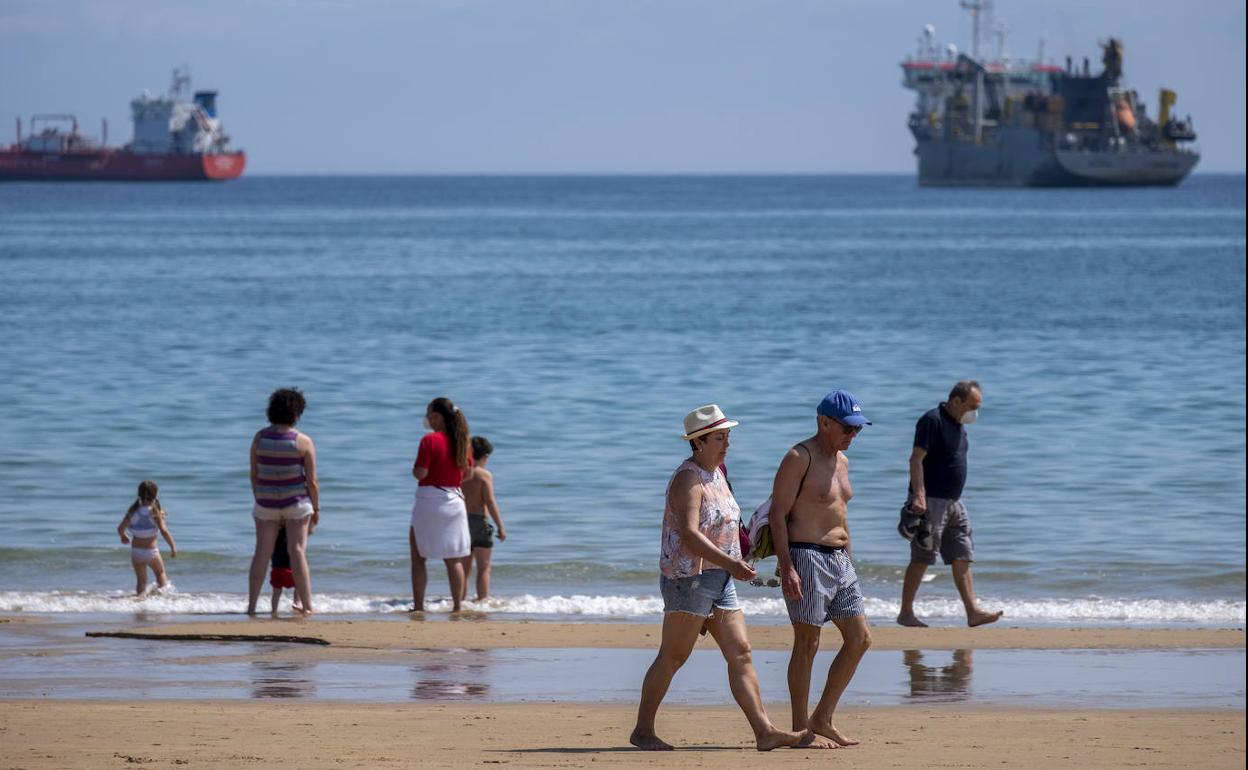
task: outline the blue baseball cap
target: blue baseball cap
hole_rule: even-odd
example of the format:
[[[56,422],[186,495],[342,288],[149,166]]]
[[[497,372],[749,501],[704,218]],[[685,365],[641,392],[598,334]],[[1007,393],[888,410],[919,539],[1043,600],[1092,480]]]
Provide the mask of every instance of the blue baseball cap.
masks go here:
[[[838,389],[828,393],[819,404],[817,408],[817,414],[834,419],[844,424],[854,426],[869,425],[873,424],[862,413],[862,409],[856,397],[847,391]]]

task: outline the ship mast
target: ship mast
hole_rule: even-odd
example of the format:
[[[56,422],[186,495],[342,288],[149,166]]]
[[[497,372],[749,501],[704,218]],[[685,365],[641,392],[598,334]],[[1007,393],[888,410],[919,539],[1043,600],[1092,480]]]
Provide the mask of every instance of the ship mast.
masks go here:
[[[980,14],[984,11],[991,13],[993,5],[993,0],[958,0],[961,8],[969,10],[972,18],[972,58],[978,61],[979,57],[980,33]]]

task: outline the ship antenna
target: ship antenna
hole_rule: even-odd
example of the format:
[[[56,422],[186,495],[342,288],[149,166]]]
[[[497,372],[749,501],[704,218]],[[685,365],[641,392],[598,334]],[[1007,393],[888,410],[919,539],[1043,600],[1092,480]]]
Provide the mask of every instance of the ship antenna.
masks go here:
[[[190,88],[191,78],[189,65],[185,64],[180,67],[175,67],[173,72],[172,81],[170,89],[170,98],[176,101],[180,97],[184,97]]]
[[[982,11],[990,14],[992,9],[993,4],[992,0],[959,0],[960,7],[964,9],[969,10],[972,18],[972,58],[978,61],[979,57],[980,29],[980,12]]]

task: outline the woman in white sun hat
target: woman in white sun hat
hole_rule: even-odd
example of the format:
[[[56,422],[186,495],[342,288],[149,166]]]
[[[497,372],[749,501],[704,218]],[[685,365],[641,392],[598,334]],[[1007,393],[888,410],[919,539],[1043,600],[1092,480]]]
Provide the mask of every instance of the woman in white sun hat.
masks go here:
[[[753,729],[757,748],[763,751],[798,743],[802,735],[779,730],[768,719],[762,701],[741,606],[737,599],[733,579],[751,580],[756,571],[743,560],[739,541],[740,511],[721,468],[729,446],[729,432],[738,422],[727,419],[716,404],[699,407],[684,418],[685,439],[691,444],[692,455],[679,465],[669,482],[662,525],[660,564],[660,587],[665,602],[660,651],[644,678],[636,725],[629,742],[643,750],[672,750],[672,746],[655,735],[655,714],[676,672],[690,655],[701,631],[709,631],[727,660],[730,689]]]

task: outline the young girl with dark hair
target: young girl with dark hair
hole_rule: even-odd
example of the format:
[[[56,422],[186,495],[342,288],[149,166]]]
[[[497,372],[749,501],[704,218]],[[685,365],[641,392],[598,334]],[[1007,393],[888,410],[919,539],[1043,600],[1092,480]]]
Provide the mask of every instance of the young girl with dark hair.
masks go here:
[[[426,559],[442,559],[446,565],[454,612],[460,611],[465,581],[462,559],[471,553],[471,542],[461,484],[473,475],[473,465],[468,424],[462,412],[448,398],[438,397],[427,405],[424,426],[430,431],[421,439],[412,472],[418,482],[409,530],[409,545],[411,553],[411,577],[414,600],[413,612],[423,612],[427,578]]]
[[[177,558],[177,547],[167,526],[167,515],[158,498],[158,486],[154,481],[144,480],[138,486],[136,499],[129,508],[117,528],[121,543],[131,545],[131,562],[136,575],[136,596],[143,596],[147,586],[147,569],[151,567],[159,588],[164,588],[169,584],[163,562],[157,544],[159,536],[163,536],[170,547],[170,557]]]

